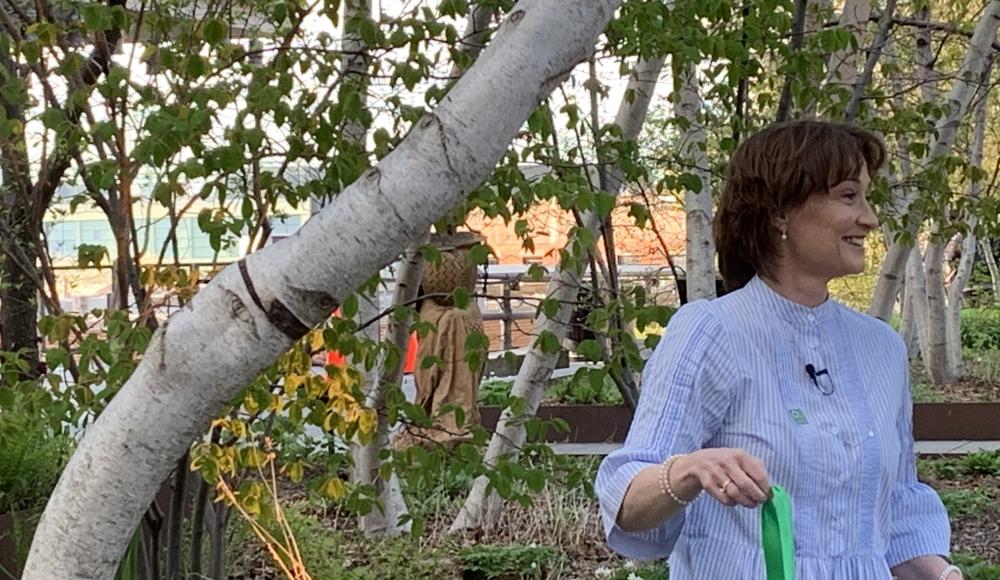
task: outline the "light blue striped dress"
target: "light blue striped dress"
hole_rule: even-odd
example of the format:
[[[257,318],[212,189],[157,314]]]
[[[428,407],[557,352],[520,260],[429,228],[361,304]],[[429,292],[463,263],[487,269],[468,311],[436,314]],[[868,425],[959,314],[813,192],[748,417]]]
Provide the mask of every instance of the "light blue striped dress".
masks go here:
[[[797,580],[889,579],[891,566],[922,555],[949,555],[950,528],[946,513],[935,491],[916,480],[911,424],[912,414],[906,351],[897,333],[884,323],[830,300],[815,308],[804,307],[777,294],[756,277],[743,288],[713,301],[698,301],[682,307],[670,321],[665,336],[646,366],[638,409],[624,447],[608,456],[599,468],[596,485],[609,546],[627,557],[638,559],[669,558],[671,580],[759,580],[765,577],[760,538],[760,509],[727,508],[704,492],[685,510],[656,529],[639,533],[625,532],[614,524],[626,489],[637,472],[672,455],[710,447],[741,448],[764,461],[771,483],[782,485],[793,497]],[[807,363],[828,371],[835,390],[829,397],[820,393],[805,370]]]

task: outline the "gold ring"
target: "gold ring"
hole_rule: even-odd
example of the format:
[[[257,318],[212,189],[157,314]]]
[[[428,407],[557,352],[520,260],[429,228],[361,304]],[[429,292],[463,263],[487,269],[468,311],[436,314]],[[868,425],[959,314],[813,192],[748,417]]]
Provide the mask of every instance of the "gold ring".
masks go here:
[[[728,479],[720,488],[720,493],[724,495],[726,494],[726,491],[729,485],[733,483],[732,479]]]

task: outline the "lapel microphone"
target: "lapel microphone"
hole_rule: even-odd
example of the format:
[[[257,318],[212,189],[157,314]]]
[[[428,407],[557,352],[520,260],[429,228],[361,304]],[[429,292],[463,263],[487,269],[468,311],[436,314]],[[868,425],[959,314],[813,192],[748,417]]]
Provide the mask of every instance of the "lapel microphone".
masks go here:
[[[829,396],[834,392],[835,388],[829,373],[827,369],[823,369],[817,370],[813,364],[806,364],[804,369],[818,390],[825,396]]]

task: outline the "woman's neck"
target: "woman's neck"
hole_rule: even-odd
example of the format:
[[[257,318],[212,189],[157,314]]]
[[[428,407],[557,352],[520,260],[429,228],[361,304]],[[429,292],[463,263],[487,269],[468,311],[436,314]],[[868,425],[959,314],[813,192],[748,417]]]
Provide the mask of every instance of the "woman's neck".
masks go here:
[[[773,290],[782,296],[792,301],[810,308],[817,307],[828,299],[829,295],[827,287],[828,280],[819,279],[811,276],[797,275],[779,270],[772,276],[761,276],[762,280]]]

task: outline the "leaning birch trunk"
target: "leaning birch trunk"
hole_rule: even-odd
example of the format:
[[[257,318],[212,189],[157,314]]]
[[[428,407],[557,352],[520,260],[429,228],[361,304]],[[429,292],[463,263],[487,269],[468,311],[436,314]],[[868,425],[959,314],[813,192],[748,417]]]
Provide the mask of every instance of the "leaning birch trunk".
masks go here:
[[[1000,22],[1000,0],[991,0],[977,23],[963,62],[946,102],[947,111],[938,121],[935,128],[936,136],[927,159],[933,161],[948,154],[954,142],[957,130],[968,108],[974,88],[985,69]],[[870,315],[886,320],[892,312],[897,297],[900,281],[909,252],[910,244],[898,240],[892,243],[880,268],[877,284],[870,309]],[[908,229],[910,236],[914,236],[923,219],[922,213],[911,204],[907,209],[910,214]]]
[[[993,250],[991,239],[985,239],[980,241],[980,247],[984,259],[990,272],[992,289],[995,303],[1000,305],[1000,268],[997,263]]]
[[[397,148],[312,218],[293,237],[266,248],[223,270],[156,333],[133,375],[83,439],[63,473],[39,523],[25,569],[23,580],[93,580],[111,578],[140,516],[188,443],[204,431],[215,414],[263,369],[323,319],[362,282],[398,256],[404,247],[460,201],[488,175],[532,110],[593,50],[594,44],[621,0],[578,0],[558,2],[524,0],[516,5],[483,55],[434,110],[419,121]]]
[[[953,279],[947,288],[947,316],[946,320],[948,373],[954,380],[964,376],[964,365],[961,341],[961,310],[964,290],[970,278],[975,260],[977,245],[975,231],[978,221],[976,216],[970,212],[966,221],[967,231],[962,242],[961,258]],[[982,167],[989,96],[988,88],[991,76],[992,66],[988,66],[981,80],[980,99],[975,110],[972,142],[969,161],[970,166],[978,168]],[[977,199],[983,190],[980,180],[970,179],[967,185],[966,194],[970,199]]]
[[[522,419],[535,415],[558,358],[558,353],[545,353],[537,344],[530,348],[523,361],[511,390],[511,396],[521,398],[524,402],[524,417],[514,417],[510,408],[504,408],[487,450],[485,463],[492,468],[502,458],[518,454],[527,437]],[[656,83],[665,61],[664,56],[652,60],[639,62],[621,103],[615,122],[621,129],[622,140],[631,141],[637,138],[645,118]],[[561,343],[566,335],[581,281],[582,271],[557,269],[545,295],[560,302],[559,310],[551,320],[540,311],[534,321],[534,328],[538,334],[544,331],[552,332]],[[490,488],[488,479],[482,475],[475,482],[457,517],[450,528],[451,533],[483,525],[495,519],[502,505],[502,499]],[[611,195],[617,195],[622,185],[623,177],[617,166],[610,171],[606,181]],[[597,235],[599,231],[599,218],[590,212],[585,218],[585,226]]]
[[[712,229],[712,194],[710,164],[706,151],[706,135],[702,115],[702,105],[696,68],[688,65],[677,76],[676,82],[679,95],[675,108],[675,116],[684,120],[680,148],[683,165],[693,168],[689,172],[698,178],[701,189],[686,191],[684,201],[686,220],[686,275],[687,295],[688,301],[716,297],[715,251]]]

